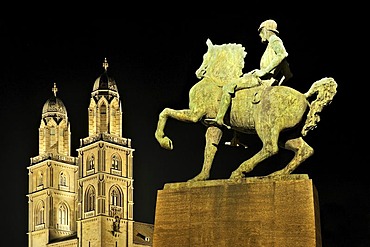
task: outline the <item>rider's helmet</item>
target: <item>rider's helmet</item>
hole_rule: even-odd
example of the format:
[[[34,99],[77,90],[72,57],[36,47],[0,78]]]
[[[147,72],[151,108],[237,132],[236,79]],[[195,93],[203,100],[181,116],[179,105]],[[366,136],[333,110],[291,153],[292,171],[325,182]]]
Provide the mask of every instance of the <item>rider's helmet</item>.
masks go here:
[[[278,34],[279,33],[277,29],[277,24],[274,20],[270,19],[268,20],[267,20],[261,23],[258,29],[258,32],[260,32],[262,28],[266,28],[266,29],[274,32]]]

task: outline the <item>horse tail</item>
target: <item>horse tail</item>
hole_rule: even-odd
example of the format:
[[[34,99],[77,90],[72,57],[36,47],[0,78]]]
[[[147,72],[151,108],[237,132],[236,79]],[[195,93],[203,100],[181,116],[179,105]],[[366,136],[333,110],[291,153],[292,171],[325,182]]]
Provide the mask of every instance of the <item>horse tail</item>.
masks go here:
[[[313,83],[308,91],[304,94],[306,98],[308,98],[316,94],[316,98],[310,103],[310,108],[304,125],[301,132],[303,136],[306,136],[307,132],[317,127],[317,123],[321,120],[319,114],[325,106],[331,103],[337,91],[337,84],[333,78],[329,77],[325,77]]]

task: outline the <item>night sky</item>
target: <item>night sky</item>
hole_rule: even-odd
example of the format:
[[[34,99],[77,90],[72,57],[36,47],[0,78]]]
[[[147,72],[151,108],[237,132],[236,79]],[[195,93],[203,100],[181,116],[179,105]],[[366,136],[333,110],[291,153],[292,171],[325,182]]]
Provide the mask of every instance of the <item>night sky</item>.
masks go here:
[[[108,73],[115,78],[122,102],[123,116],[123,137],[131,138],[134,150],[134,220],[139,222],[154,223],[156,194],[166,183],[184,182],[198,174],[202,168],[205,128],[201,123],[191,124],[169,119],[165,132],[173,140],[174,150],[161,149],[154,136],[159,113],[166,107],[177,109],[188,109],[188,90],[198,81],[195,74],[207,49],[206,42],[208,37],[214,44],[241,43],[247,51],[243,73],[259,67],[259,60],[265,48],[258,35],[257,28],[262,21],[271,18],[277,21],[280,35],[289,54],[289,63],[294,76],[287,84],[303,93],[307,91],[313,82],[324,77],[333,77],[338,84],[338,91],[331,104],[322,111],[318,127],[309,133],[305,139],[315,150],[315,154],[296,169],[294,173],[308,174],[318,190],[320,209],[323,246],[370,246],[370,182],[368,178],[367,153],[362,150],[367,144],[365,124],[366,108],[365,99],[367,82],[359,78],[366,75],[368,70],[359,69],[361,54],[365,40],[358,37],[360,27],[354,19],[348,20],[341,12],[318,12],[307,14],[248,14],[224,18],[187,18],[139,19],[111,19],[23,21],[18,24],[8,21],[0,23],[1,64],[0,83],[0,101],[2,136],[2,182],[3,196],[2,203],[3,241],[15,246],[27,246],[28,216],[27,205],[28,181],[27,168],[30,163],[30,158],[38,155],[38,132],[43,104],[52,96],[52,88],[54,81],[59,89],[57,95],[66,105],[72,136],[71,155],[76,157],[80,139],[88,136],[88,125],[87,110],[94,82],[103,71],[102,64],[106,56],[109,64]],[[222,146],[216,155],[210,179],[226,179],[237,166],[258,151],[260,143],[257,136],[248,136],[249,149]],[[282,150],[279,154],[258,165],[248,176],[266,175],[283,167],[289,161],[291,153]],[[230,138],[231,132],[225,131],[223,142]]]

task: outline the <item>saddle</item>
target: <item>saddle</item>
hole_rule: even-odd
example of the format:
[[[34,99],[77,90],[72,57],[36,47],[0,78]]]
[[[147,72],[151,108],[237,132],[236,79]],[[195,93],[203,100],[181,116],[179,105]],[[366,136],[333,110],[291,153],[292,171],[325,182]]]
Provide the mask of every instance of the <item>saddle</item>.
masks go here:
[[[274,78],[270,78],[272,79],[265,80],[261,80],[262,83],[261,84],[260,88],[254,95],[252,102],[253,104],[257,104],[259,103],[261,99],[261,95],[262,91],[266,89],[267,87],[272,86],[277,82]]]

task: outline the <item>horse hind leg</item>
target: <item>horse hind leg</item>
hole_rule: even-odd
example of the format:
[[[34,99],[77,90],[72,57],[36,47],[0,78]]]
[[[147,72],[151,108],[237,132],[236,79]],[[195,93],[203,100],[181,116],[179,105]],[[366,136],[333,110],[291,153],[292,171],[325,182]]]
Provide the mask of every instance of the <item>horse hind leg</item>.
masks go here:
[[[233,171],[230,177],[230,179],[237,179],[245,177],[245,173],[251,172],[257,164],[258,164],[264,160],[274,155],[279,152],[278,141],[278,132],[270,130],[272,131],[267,134],[263,132],[260,136],[260,137],[263,143],[263,145],[260,151],[250,158],[242,163],[237,169]]]
[[[295,153],[294,156],[287,166],[282,169],[270,174],[270,175],[267,176],[278,176],[291,174],[296,168],[308,158],[313,155],[314,151],[314,149],[305,142],[302,137],[298,137],[300,138],[291,139],[285,142],[284,147],[285,149],[293,151]]]

